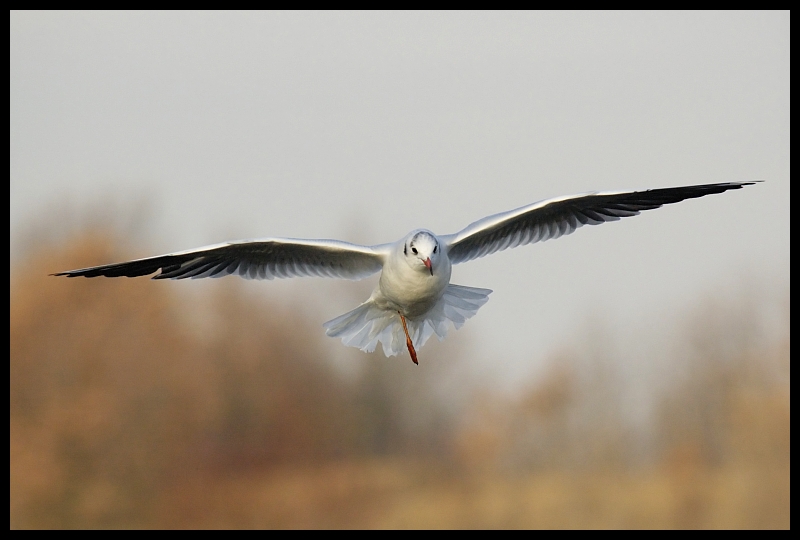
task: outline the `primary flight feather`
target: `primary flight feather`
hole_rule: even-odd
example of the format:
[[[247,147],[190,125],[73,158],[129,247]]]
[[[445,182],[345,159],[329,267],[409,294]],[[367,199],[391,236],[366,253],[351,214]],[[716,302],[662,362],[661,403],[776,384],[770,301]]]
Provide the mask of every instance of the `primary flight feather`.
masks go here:
[[[353,310],[325,323],[327,335],[341,338],[344,344],[371,353],[381,342],[385,356],[394,356],[407,347],[413,361],[417,363],[416,352],[434,333],[443,340],[451,323],[457,329],[486,303],[491,290],[450,284],[451,265],[468,261],[509,248],[560,237],[584,225],[594,225],[617,220],[668,204],[741,188],[755,182],[730,182],[629,192],[597,192],[549,199],[480,219],[454,234],[438,236],[425,229],[415,230],[396,242],[371,246],[363,246],[335,240],[316,240],[281,238],[267,238],[229,242],[165,255],[57,273],[52,275],[74,277],[134,277],[158,273],[152,279],[174,279],[214,277],[236,274],[249,279],[266,279],[311,276],[359,279],[381,272],[379,282],[368,300]]]

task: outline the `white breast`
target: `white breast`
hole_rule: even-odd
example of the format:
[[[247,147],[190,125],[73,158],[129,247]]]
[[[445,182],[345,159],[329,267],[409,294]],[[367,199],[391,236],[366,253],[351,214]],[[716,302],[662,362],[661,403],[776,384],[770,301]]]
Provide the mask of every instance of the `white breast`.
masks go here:
[[[375,304],[383,309],[399,311],[405,316],[412,319],[424,315],[434,306],[442,295],[450,280],[451,274],[451,264],[446,256],[438,258],[437,264],[433,265],[433,276],[426,272],[417,271],[407,264],[402,254],[395,252],[390,257],[382,272],[379,283],[371,297]]]

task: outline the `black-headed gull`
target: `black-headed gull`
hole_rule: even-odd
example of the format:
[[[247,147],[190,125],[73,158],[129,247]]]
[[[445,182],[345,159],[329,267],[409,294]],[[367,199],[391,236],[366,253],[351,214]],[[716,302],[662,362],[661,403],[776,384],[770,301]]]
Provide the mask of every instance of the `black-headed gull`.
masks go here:
[[[214,277],[236,274],[249,279],[266,279],[308,276],[334,277],[358,280],[380,271],[380,279],[369,299],[353,310],[325,323],[327,336],[341,338],[344,344],[372,353],[380,341],[386,356],[395,356],[403,350],[403,339],[414,363],[418,363],[415,348],[422,347],[433,333],[443,340],[451,323],[457,330],[486,303],[491,290],[450,284],[451,266],[506,249],[559,237],[573,232],[579,227],[613,221],[667,204],[741,188],[755,182],[731,182],[629,192],[597,192],[549,199],[481,219],[454,234],[439,236],[425,229],[414,230],[396,242],[371,246],[363,246],[335,240],[318,240],[271,238],[235,241],[160,256],[57,273],[52,275],[74,277],[131,277],[147,275],[160,271],[153,279],[174,279]]]

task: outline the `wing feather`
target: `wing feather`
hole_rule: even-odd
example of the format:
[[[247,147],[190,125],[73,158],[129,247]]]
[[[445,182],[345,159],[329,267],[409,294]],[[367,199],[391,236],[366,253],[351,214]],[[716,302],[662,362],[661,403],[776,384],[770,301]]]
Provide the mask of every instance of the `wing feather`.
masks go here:
[[[570,234],[583,225],[595,225],[637,215],[641,212],[685,200],[742,188],[755,182],[722,183],[628,192],[599,192],[549,199],[506,212],[490,216],[473,223],[457,233],[442,237],[447,248],[449,257],[453,264],[461,263],[509,248],[551,239]]]
[[[267,238],[218,244],[176,253],[136,260],[56,273],[55,276],[82,277],[134,277],[157,273],[152,279],[177,279],[215,277],[236,274],[247,279],[266,279],[311,276],[335,277],[349,279],[360,279],[380,271],[389,252],[388,244],[369,247],[333,240],[315,240]]]

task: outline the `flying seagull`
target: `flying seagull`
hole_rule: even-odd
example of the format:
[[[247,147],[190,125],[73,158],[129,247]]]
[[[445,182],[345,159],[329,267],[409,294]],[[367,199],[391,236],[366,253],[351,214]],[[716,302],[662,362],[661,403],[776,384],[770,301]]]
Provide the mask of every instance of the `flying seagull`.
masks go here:
[[[582,225],[597,225],[684,200],[741,188],[755,182],[730,182],[639,191],[597,192],[553,198],[480,219],[454,234],[438,235],[426,229],[415,229],[396,242],[370,246],[363,246],[336,240],[269,238],[233,241],[165,255],[56,273],[51,275],[74,277],[134,277],[158,273],[152,279],[176,279],[214,277],[236,274],[248,279],[266,279],[308,276],[334,277],[357,280],[380,272],[380,279],[369,299],[353,310],[324,323],[328,336],[341,338],[344,344],[371,353],[381,342],[385,356],[399,355],[405,345],[414,363],[418,363],[416,351],[435,333],[442,341],[451,323],[457,330],[486,303],[491,290],[450,284],[451,266],[510,248],[556,238],[573,232]]]

